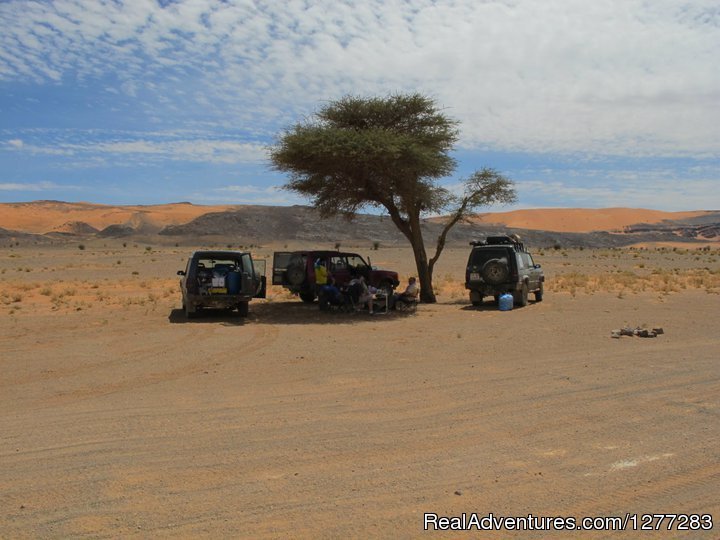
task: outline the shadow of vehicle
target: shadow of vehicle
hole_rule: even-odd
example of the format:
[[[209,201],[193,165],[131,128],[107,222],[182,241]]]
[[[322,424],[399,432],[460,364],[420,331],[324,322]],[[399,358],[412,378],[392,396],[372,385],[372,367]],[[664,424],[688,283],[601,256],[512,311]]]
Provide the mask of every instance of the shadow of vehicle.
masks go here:
[[[366,311],[353,312],[343,311],[336,308],[321,312],[317,304],[311,304],[290,300],[291,301],[258,303],[254,307],[253,314],[257,316],[257,323],[262,324],[318,324],[341,325],[353,325],[368,322],[376,322],[382,319],[389,319],[386,315],[371,315]]]
[[[171,310],[168,316],[168,321],[173,324],[183,324],[187,323],[194,324],[221,324],[225,326],[242,326],[254,319],[252,315],[247,318],[240,317],[236,312],[227,310],[204,310],[198,311],[193,319],[188,319],[182,308],[177,308]]]
[[[386,313],[376,313],[372,316],[365,310],[354,312],[342,311],[336,308],[321,312],[317,304],[310,304],[294,300],[287,301],[259,302],[254,302],[247,318],[239,317],[236,313],[222,310],[200,310],[193,319],[187,319],[183,310],[179,308],[172,309],[168,317],[169,322],[175,324],[222,324],[226,326],[242,326],[246,324],[291,324],[295,325],[308,324],[351,325],[381,321],[389,323],[396,320],[413,316],[415,312],[406,312],[391,310]]]
[[[494,302],[490,301],[484,302],[479,306],[475,306],[465,303],[468,301],[464,301],[464,305],[460,309],[464,311],[478,312],[493,311],[500,311],[498,304]],[[537,301],[531,300],[526,307],[528,307],[538,303]],[[518,306],[514,306],[513,309],[523,309]]]

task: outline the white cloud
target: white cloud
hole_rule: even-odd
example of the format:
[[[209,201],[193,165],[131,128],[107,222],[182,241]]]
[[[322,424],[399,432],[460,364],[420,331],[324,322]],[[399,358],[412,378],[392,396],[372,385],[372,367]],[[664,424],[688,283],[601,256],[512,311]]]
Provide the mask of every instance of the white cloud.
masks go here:
[[[140,140],[125,142],[117,142],[101,143],[85,147],[86,150],[103,153],[118,154],[144,154],[155,155],[174,160],[211,162],[220,163],[256,163],[266,159],[266,153],[265,146],[257,143],[246,143],[231,141],[201,140],[153,141]]]
[[[307,204],[306,200],[300,198],[295,194],[284,190],[278,186],[259,186],[249,184],[245,185],[232,185],[224,186],[205,191],[201,193],[192,193],[186,198],[191,202],[201,204],[245,204],[278,205]]]
[[[101,142],[78,142],[58,141],[42,144],[27,144],[19,140],[9,140],[4,144],[7,149],[39,155],[72,156],[93,156],[97,159],[104,155],[114,156],[121,159],[128,159],[142,156],[180,161],[188,161],[233,164],[238,163],[254,164],[262,162],[267,159],[266,145],[260,143],[200,138],[175,139],[176,134],[166,132],[136,134],[132,139],[130,134],[125,135],[126,139]],[[81,132],[73,133],[75,138],[88,136]],[[148,137],[152,137],[157,140],[149,140]]]
[[[51,182],[40,182],[38,183],[0,183],[0,191],[24,191],[33,192],[52,191],[62,189],[71,189],[69,190],[79,189],[79,186],[61,185]]]
[[[73,155],[74,151],[67,147],[57,146],[28,144],[23,141],[18,139],[6,141],[3,145],[6,149],[15,152],[22,152],[32,154],[42,154],[59,156],[64,155]]]
[[[435,96],[447,112],[461,121],[464,147],[543,152],[585,151],[629,155],[717,156],[720,152],[720,72],[717,68],[717,52],[720,48],[720,14],[716,0],[696,0],[690,3],[673,0],[544,0],[459,0],[452,2],[377,0],[357,3],[330,1],[272,3],[183,0],[163,6],[148,0],[122,3],[63,0],[47,3],[13,0],[0,4],[0,80],[58,83],[65,77],[87,80],[115,75],[125,96],[154,95],[147,103],[148,114],[194,110],[215,121],[271,133],[314,109],[318,103],[348,93],[369,94],[416,90]]]
[[[562,201],[562,206],[593,208],[622,207],[661,209],[669,211],[702,210],[720,210],[720,195],[717,190],[717,181],[709,179],[662,179],[644,178],[632,183],[608,181],[599,185],[578,185],[570,181],[542,181],[536,180],[518,181],[516,185],[520,201],[524,203],[521,207],[557,207],[557,203],[542,201]]]

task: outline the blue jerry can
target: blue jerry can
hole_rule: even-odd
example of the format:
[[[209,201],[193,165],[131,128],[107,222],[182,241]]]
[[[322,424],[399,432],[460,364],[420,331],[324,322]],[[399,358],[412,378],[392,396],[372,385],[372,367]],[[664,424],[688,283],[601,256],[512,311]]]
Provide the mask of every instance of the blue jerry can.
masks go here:
[[[508,311],[513,309],[513,305],[514,301],[512,294],[508,293],[503,293],[499,298],[499,311]]]

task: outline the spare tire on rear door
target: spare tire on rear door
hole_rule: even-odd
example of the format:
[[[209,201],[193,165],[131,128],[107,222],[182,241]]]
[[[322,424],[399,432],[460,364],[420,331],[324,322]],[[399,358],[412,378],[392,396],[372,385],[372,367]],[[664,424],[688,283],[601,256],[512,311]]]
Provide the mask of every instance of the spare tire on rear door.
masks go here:
[[[505,282],[509,277],[509,268],[506,259],[492,259],[486,262],[481,270],[481,274],[485,282],[490,284],[495,285]]]
[[[301,285],[305,280],[305,270],[303,264],[295,263],[287,267],[286,272],[287,279],[288,283],[292,285],[297,286]]]

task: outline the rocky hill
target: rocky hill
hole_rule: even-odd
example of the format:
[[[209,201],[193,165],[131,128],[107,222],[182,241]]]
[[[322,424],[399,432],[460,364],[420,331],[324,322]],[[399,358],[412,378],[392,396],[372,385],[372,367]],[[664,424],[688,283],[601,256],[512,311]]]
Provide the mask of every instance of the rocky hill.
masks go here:
[[[298,242],[310,245],[340,243],[347,245],[376,242],[382,245],[404,245],[407,241],[387,216],[362,214],[350,221],[340,217],[322,219],[313,208],[305,206],[235,206],[205,207],[182,203],[164,205],[124,207],[50,201],[38,201],[33,203],[0,204],[0,239],[16,242],[20,239],[37,243],[49,241],[80,241],[91,238],[141,238],[160,243],[205,243],[264,244],[272,242]],[[573,232],[568,224],[580,214],[583,222],[575,227],[587,226],[587,220],[595,214],[604,219],[621,210],[625,220],[632,209],[568,209],[564,215],[561,208],[546,212],[539,209],[484,215],[468,223],[462,223],[453,228],[447,239],[449,245],[467,244],[470,240],[490,235],[517,233],[531,246],[596,247],[619,247],[640,243],[663,242],[720,242],[720,212],[671,213],[637,210],[638,217],[659,216],[658,221],[651,223],[636,223],[603,231]],[[424,220],[423,226],[428,245],[432,245],[442,229],[442,217]],[[538,230],[537,224],[562,223],[563,231]],[[501,218],[510,223],[522,223],[525,227],[511,227],[501,223]],[[681,219],[659,219],[666,215],[676,216]]]
[[[208,213],[182,225],[166,226],[159,234],[163,236],[225,238],[236,236],[249,243],[263,243],[281,239],[328,243],[328,242],[377,241],[384,245],[394,245],[407,242],[388,216],[362,214],[351,221],[338,217],[322,220],[312,208],[303,206],[281,207],[258,207],[245,207],[237,211]],[[720,211],[710,216],[689,219],[686,223],[663,222],[655,227],[649,226],[640,230],[629,230],[618,233],[603,231],[583,233],[544,231],[506,227],[500,224],[460,223],[452,229],[447,240],[449,244],[467,243],[471,239],[497,234],[518,233],[529,245],[542,246],[560,245],[570,247],[620,247],[642,242],[684,242],[691,243],[697,240],[720,239],[719,235],[707,236],[700,233],[709,234],[720,225]],[[434,219],[423,222],[424,234],[428,242],[433,242],[442,230],[441,220]],[[692,224],[692,219],[700,219],[707,224],[697,226]],[[697,230],[697,236],[689,233],[693,230]]]

